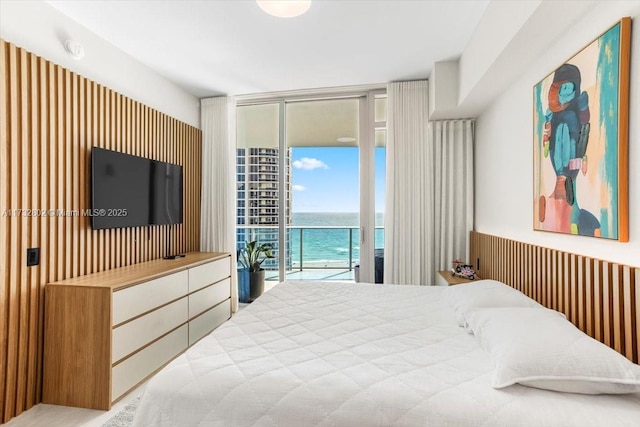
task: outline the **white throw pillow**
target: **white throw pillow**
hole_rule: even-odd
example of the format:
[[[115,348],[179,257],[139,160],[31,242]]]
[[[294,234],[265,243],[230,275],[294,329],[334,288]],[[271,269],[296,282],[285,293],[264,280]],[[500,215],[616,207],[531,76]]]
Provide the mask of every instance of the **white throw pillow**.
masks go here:
[[[449,286],[444,290],[444,298],[453,309],[459,326],[464,326],[470,333],[465,317],[466,313],[478,308],[499,307],[533,307],[542,308],[544,307],[521,292],[503,283],[495,280],[480,280],[472,283]]]
[[[527,386],[557,391],[587,394],[618,394],[640,392],[640,366],[633,363],[614,350],[586,335],[556,311],[545,309],[521,308],[497,308],[479,309],[467,314],[467,321],[484,348],[489,352],[494,366],[493,388],[502,388],[518,383]]]

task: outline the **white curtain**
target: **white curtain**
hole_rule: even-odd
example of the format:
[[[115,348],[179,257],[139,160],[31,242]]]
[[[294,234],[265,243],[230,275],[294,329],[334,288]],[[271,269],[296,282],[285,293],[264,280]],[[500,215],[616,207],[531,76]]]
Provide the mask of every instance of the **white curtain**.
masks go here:
[[[387,156],[386,179],[385,232],[384,283],[431,285],[433,277],[434,241],[428,236],[433,236],[433,219],[434,187],[433,175],[434,151],[429,141],[428,116],[428,81],[409,81],[389,84],[387,90]]]
[[[434,285],[437,271],[448,268],[454,258],[465,260],[468,256],[469,234],[473,226],[473,121],[467,120],[428,123],[428,85],[426,81],[390,83],[388,87],[386,206],[385,211],[385,242],[384,283]]]
[[[202,151],[202,186],[201,209],[201,251],[228,252],[232,253],[232,287],[231,304],[233,312],[237,311],[238,298],[237,294],[236,247],[236,174],[235,167],[236,151],[235,128],[235,114],[236,110],[235,101],[232,97],[219,97],[201,100]]]
[[[455,120],[453,121],[438,121],[430,123],[431,131],[431,137],[435,152],[434,176],[435,180],[435,213],[434,218],[435,262],[436,270],[450,269],[452,260],[459,259],[474,264],[469,258],[469,235],[473,227],[474,198],[473,163],[474,122],[470,120]]]

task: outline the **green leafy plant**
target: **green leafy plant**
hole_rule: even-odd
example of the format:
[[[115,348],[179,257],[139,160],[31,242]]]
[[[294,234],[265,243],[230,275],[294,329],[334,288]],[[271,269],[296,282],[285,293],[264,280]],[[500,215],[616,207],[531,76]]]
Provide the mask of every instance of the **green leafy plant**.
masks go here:
[[[272,253],[273,247],[273,243],[267,243],[259,244],[256,240],[251,242],[245,242],[245,247],[240,249],[238,252],[238,261],[243,267],[253,273],[257,272],[261,270],[261,264],[267,259],[271,259],[275,258]]]

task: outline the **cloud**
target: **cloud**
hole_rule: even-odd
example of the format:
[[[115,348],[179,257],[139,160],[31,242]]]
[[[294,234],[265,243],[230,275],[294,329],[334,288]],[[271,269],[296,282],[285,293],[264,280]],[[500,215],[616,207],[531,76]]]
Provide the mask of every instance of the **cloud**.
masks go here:
[[[296,191],[302,191],[307,190],[305,189],[307,188],[302,185],[297,184],[293,184],[292,187],[293,190]]]
[[[330,169],[325,163],[320,160],[313,158],[303,157],[302,159],[296,160],[292,162],[293,167],[297,169],[310,170],[321,168],[324,169]]]

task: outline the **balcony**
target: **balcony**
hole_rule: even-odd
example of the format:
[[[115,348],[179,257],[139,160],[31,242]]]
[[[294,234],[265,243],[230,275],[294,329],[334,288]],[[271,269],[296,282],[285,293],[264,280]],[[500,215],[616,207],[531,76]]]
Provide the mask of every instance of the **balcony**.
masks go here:
[[[285,272],[287,280],[321,280],[354,281],[354,268],[359,262],[359,241],[360,231],[358,226],[287,226],[287,247]],[[257,240],[262,243],[273,242],[277,248],[278,230],[278,225],[267,226],[259,225],[255,226],[237,226],[238,243],[241,247],[245,241]],[[266,277],[268,281],[278,281],[278,259],[265,262],[262,266],[267,270]],[[384,228],[380,226],[375,230],[376,248],[383,248]]]

